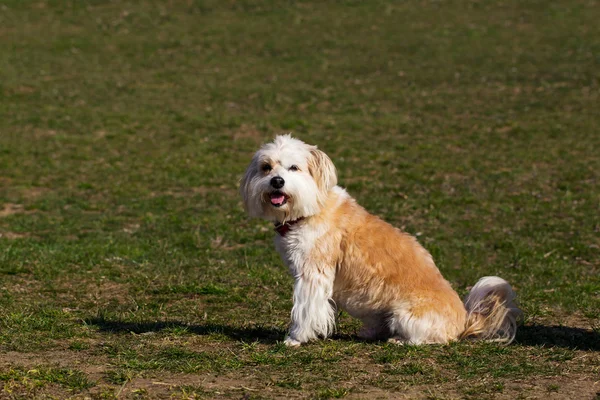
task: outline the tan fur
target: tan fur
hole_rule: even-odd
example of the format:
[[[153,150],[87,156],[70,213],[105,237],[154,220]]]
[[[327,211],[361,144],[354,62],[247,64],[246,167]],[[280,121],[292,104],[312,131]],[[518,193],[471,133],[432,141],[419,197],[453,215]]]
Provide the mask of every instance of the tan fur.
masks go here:
[[[308,161],[308,165],[309,171],[317,183],[318,187],[326,193],[334,186],[337,184],[337,176],[335,166],[329,157],[315,146],[315,147],[311,149],[311,156]]]
[[[329,336],[334,323],[334,315],[330,302],[363,321],[364,326],[361,336],[369,338],[389,338],[402,343],[445,343],[464,338],[473,338],[511,342],[516,333],[516,318],[520,312],[513,302],[515,295],[508,283],[499,277],[484,277],[476,284],[464,304],[437,268],[429,252],[422,247],[414,237],[395,228],[364,209],[342,189],[336,186],[337,178],[334,164],[325,153],[288,135],[277,137],[273,144],[264,146],[255,156],[241,183],[240,189],[247,209],[252,208],[257,216],[268,218],[275,217],[275,221],[281,223],[288,220],[290,213],[294,213],[295,220],[286,237],[276,237],[276,246],[295,279],[294,304],[290,334],[284,343],[295,346],[319,336]],[[279,174],[284,174],[293,183],[283,188],[290,197],[287,205],[274,209],[265,201],[270,189],[265,186],[264,193],[257,193],[255,185],[260,185]],[[258,170],[260,157],[271,154],[275,157],[271,162],[287,166],[295,154],[304,154],[305,162],[297,161],[300,171],[305,167],[310,176],[273,169],[262,181],[256,179],[265,173]],[[308,203],[317,205],[308,213],[297,213],[296,208]],[[293,192],[295,186],[314,187],[314,190]]]
[[[443,342],[456,339],[464,329],[466,317],[466,310],[460,298],[440,273],[428,252],[411,236],[398,230],[377,217],[370,214],[350,198],[346,199],[337,207],[338,195],[330,191],[330,195],[323,210],[319,215],[309,218],[307,224],[316,224],[327,223],[330,229],[318,242],[311,257],[317,265],[328,265],[336,268],[333,300],[343,308],[347,308],[347,303],[358,302],[367,307],[374,316],[378,312],[385,314],[391,312],[395,302],[406,302],[410,304],[410,312],[417,317],[432,312],[443,314],[447,320],[446,332],[442,332]],[[362,319],[360,314],[355,316]]]

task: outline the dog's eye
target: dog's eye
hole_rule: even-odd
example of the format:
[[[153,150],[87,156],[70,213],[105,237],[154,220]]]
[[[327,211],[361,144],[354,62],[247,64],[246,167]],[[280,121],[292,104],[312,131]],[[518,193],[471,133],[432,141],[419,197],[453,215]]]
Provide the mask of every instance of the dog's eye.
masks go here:
[[[293,165],[289,167],[289,171],[297,171],[300,169],[295,165]]]
[[[262,169],[264,172],[268,172],[272,170],[272,168],[270,164],[265,164],[262,167]]]

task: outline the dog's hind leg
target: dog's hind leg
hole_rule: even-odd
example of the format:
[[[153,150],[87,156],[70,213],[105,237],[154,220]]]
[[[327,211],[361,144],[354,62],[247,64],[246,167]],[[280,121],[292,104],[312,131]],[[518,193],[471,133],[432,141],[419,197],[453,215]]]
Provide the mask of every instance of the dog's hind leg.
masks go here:
[[[390,330],[386,323],[385,318],[379,314],[374,316],[366,317],[361,318],[363,325],[361,329],[357,334],[359,338],[366,340],[379,340],[384,339],[390,336]]]
[[[416,315],[409,311],[403,310],[395,310],[392,314],[388,321],[391,334],[389,343],[418,345],[423,344],[445,344],[454,339],[457,334],[451,335],[455,328],[450,329],[449,322],[445,318],[433,311],[420,315]]]

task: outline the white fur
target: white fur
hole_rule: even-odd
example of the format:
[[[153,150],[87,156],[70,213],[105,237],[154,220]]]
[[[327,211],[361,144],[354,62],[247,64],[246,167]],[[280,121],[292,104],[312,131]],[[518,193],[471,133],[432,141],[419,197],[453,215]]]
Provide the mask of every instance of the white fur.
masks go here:
[[[309,168],[308,161],[312,150],[317,147],[307,145],[289,135],[277,136],[274,142],[266,144],[255,154],[242,180],[240,189],[243,196],[245,206],[250,216],[255,217],[261,217],[272,221],[283,222],[314,215],[320,210],[319,190],[316,183],[308,173]],[[279,208],[272,207],[265,195],[271,190],[270,181],[274,176],[281,176],[285,181],[284,192],[294,200]],[[278,161],[285,160],[281,163],[276,163],[268,174],[262,172],[261,165],[268,161]],[[293,165],[299,166],[300,171],[290,171],[289,168]]]
[[[343,255],[351,257],[353,252],[360,252],[359,247],[353,240],[352,233],[322,217],[340,212],[343,204],[345,208],[337,220],[341,226],[349,217],[367,214],[343,189],[337,186],[337,177],[333,163],[322,151],[284,134],[262,147],[254,156],[240,184],[244,205],[250,215],[267,219],[277,223],[293,222],[284,236],[276,236],[275,246],[294,278],[293,304],[289,334],[285,340],[287,346],[296,346],[316,338],[329,336],[335,328],[335,314],[337,306],[363,321],[364,327],[360,335],[367,338],[391,337],[392,342],[413,344],[444,343],[459,338],[460,333],[465,331],[464,320],[467,315],[479,321],[488,316],[490,301],[501,303],[483,326],[480,338],[507,341],[514,340],[518,311],[514,303],[515,295],[508,283],[499,277],[484,277],[476,284],[465,301],[466,309],[450,285],[439,273],[430,254],[411,236],[396,230],[388,235],[402,245],[410,264],[422,271],[429,281],[422,282],[413,275],[412,279],[423,286],[419,295],[407,296],[405,292],[415,289],[413,284],[401,288],[396,297],[388,295],[394,289],[376,263],[365,269],[362,262],[351,264],[352,275],[361,278],[362,282],[351,290],[344,290],[344,284],[335,278],[341,264],[346,265],[343,257],[334,258],[327,255],[341,253],[342,237],[347,239]],[[271,185],[273,177],[282,177],[286,184],[278,190],[286,195],[287,203],[279,207],[271,204],[270,196],[275,190]],[[418,313],[413,310],[439,293],[452,293],[443,301]],[[413,269],[405,269],[402,275],[404,281]],[[387,229],[383,221],[372,230]],[[406,263],[399,262],[386,267],[394,269]],[[381,247],[369,249],[371,254],[380,252]],[[370,238],[364,239],[362,245],[369,246]],[[382,260],[390,259],[383,250]],[[327,211],[322,213],[327,200]],[[430,293],[420,297],[434,286]],[[292,165],[298,166],[298,170],[291,169]],[[266,162],[270,168],[264,169]]]
[[[433,312],[416,318],[410,311],[410,304],[401,304],[394,307],[394,312],[388,321],[389,328],[392,334],[391,342],[417,345],[431,343],[437,343],[444,342],[447,336],[447,320],[437,313]]]
[[[286,343],[293,346],[314,339],[319,336],[326,337],[332,333],[335,325],[335,310],[332,303],[333,284],[335,276],[334,269],[311,263],[309,255],[319,237],[326,233],[327,227],[322,225],[317,229],[312,228],[301,222],[294,226],[285,237],[277,236],[275,240],[276,248],[295,279],[293,297],[293,306],[291,314],[292,323]]]

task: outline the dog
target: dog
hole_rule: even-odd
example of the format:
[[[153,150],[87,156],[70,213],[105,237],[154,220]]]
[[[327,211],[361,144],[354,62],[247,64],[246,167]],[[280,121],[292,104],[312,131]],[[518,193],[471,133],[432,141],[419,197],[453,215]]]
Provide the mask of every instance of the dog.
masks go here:
[[[400,344],[443,344],[467,338],[511,343],[515,337],[520,312],[515,302],[515,294],[509,283],[496,276],[483,277],[473,287],[463,303],[448,281],[444,279],[428,251],[411,236],[366,211],[337,182],[336,168],[330,158],[315,146],[307,144],[289,135],[278,135],[273,142],[263,145],[254,155],[240,182],[240,191],[245,209],[250,216],[267,219],[275,223],[275,246],[294,278],[293,303],[289,332],[284,341],[286,345],[295,347],[320,337],[326,338],[333,333],[338,307],[364,323],[358,337],[368,340],[386,340]]]

